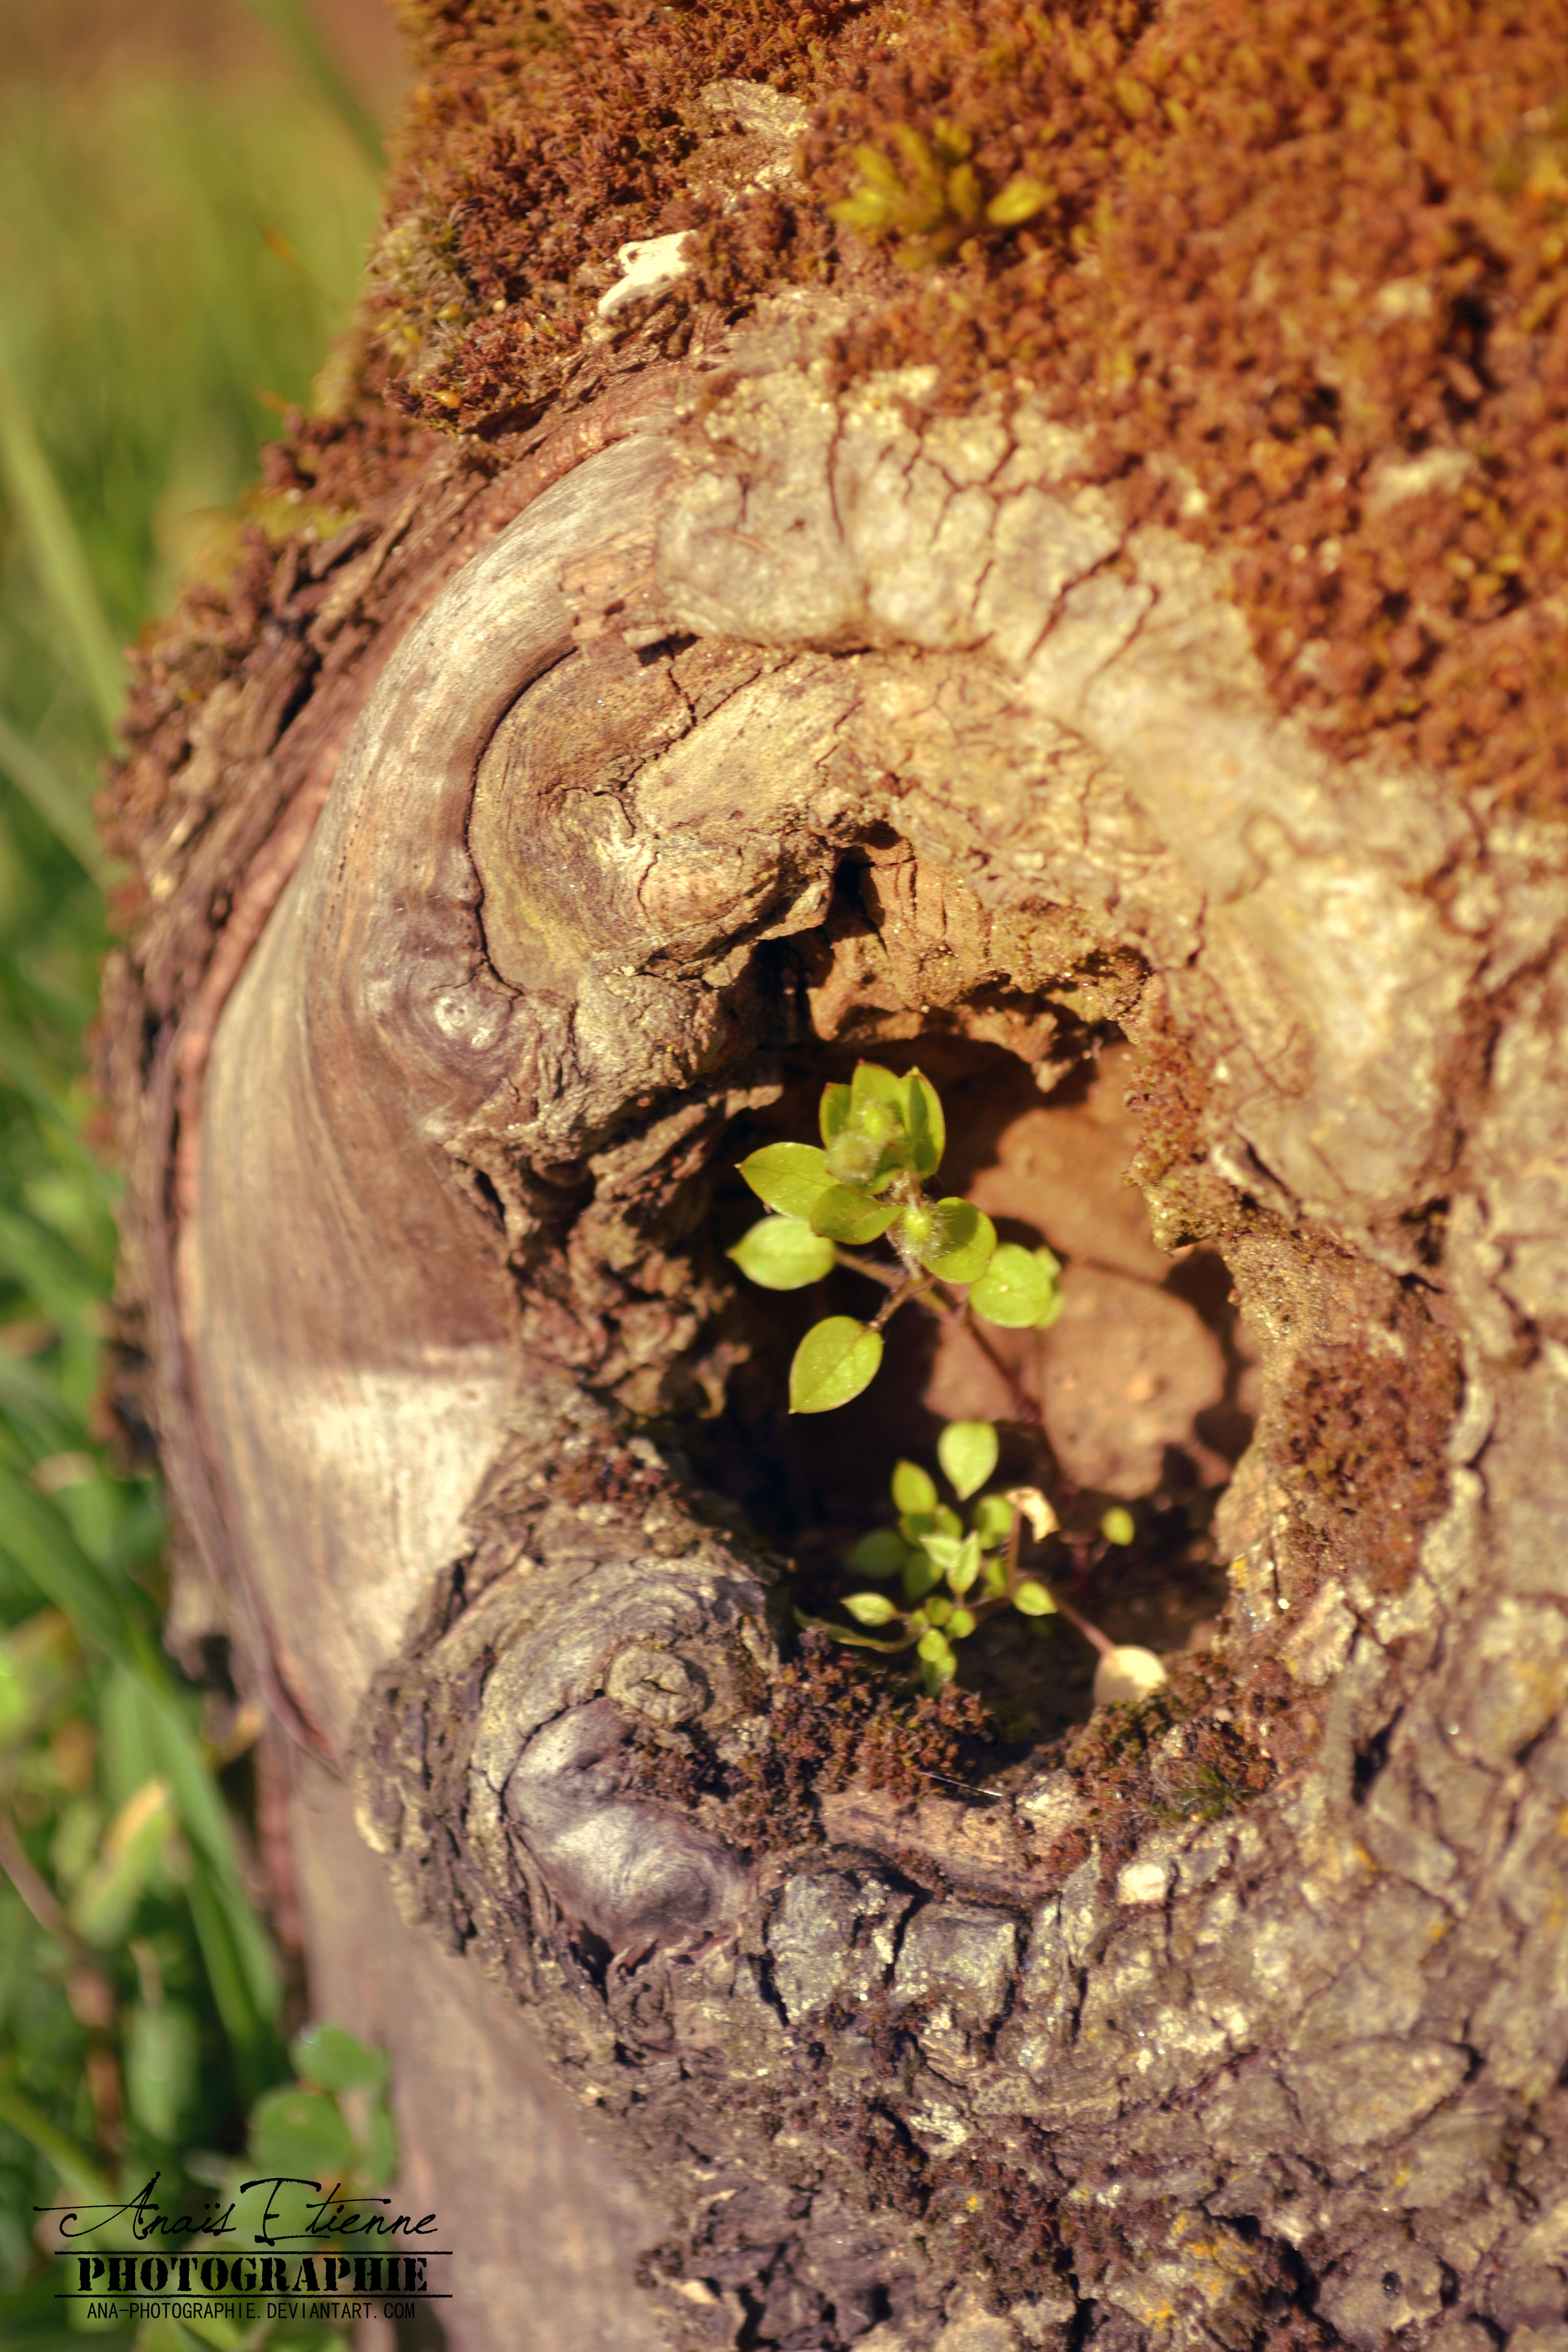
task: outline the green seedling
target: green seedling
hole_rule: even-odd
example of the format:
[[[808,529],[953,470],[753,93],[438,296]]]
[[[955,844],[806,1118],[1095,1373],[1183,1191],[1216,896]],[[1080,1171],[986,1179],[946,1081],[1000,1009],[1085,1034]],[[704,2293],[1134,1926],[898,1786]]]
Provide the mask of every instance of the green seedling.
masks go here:
[[[1027,1486],[979,1494],[965,1519],[942,1497],[936,1481],[920,1465],[900,1460],[890,1481],[897,1527],[875,1530],[857,1544],[848,1559],[851,1570],[874,1583],[896,1585],[899,1598],[884,1591],[852,1591],[842,1605],[862,1632],[830,1623],[824,1628],[844,1643],[892,1654],[914,1649],[927,1693],[937,1693],[952,1678],[956,1665],[954,1644],[971,1635],[986,1618],[1009,1608],[1032,1620],[1056,1613],[1058,1604],[1043,1580],[1020,1570],[1021,1538],[1026,1523],[1040,1541],[1058,1526],[1054,1510],[1040,1491]],[[995,1469],[999,1450],[995,1429],[986,1422],[959,1422],[946,1425],[938,1443],[938,1461],[960,1504],[969,1503]]]
[[[945,1118],[937,1090],[918,1068],[902,1076],[862,1061],[849,1082],[828,1085],[820,1102],[821,1146],[784,1141],[763,1147],[740,1163],[740,1173],[771,1212],[729,1253],[749,1278],[766,1289],[806,1287],[838,1265],[880,1284],[889,1295],[869,1322],[839,1314],[816,1322],[800,1343],[790,1370],[790,1411],[821,1412],[847,1403],[870,1385],[883,1360],[883,1329],[901,1307],[915,1300],[942,1314],[959,1311],[953,1294],[965,1293],[962,1311],[1005,1328],[1046,1328],[1060,1313],[1059,1264],[1049,1250],[998,1242],[992,1220],[968,1202],[930,1191],[945,1147]],[[858,1253],[880,1243],[891,1255],[871,1258]]]

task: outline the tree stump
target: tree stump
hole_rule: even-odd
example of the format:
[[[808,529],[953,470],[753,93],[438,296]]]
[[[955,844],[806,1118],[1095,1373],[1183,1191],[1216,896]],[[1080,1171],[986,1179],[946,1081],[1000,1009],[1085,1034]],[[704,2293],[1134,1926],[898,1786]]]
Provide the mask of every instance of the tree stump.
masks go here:
[[[171,1640],[193,1664],[220,1643],[269,1711],[264,1825],[284,1929],[297,1906],[314,2005],[390,2048],[407,2204],[440,2213],[463,2260],[448,2343],[983,2352],[1075,2346],[1560,2345],[1568,2288],[1568,1186],[1562,831],[1551,811],[1463,791],[1402,745],[1342,742],[1281,695],[1226,555],[1095,470],[1093,431],[1024,372],[952,388],[934,364],[846,365],[857,324],[889,289],[843,232],[834,269],[728,303],[658,279],[583,331],[580,375],[455,443],[391,423],[371,367],[354,410],[355,512],[262,521],[244,571],[153,647],[118,814],[146,896],[107,987],[102,1062],[128,1174],[121,1413],[155,1433],[182,1528]],[[1041,1352],[984,1361],[947,1333],[824,1433],[783,1412],[794,1307],[738,1294],[723,1253],[746,1221],[734,1162],[760,1140],[806,1131],[817,1088],[863,1055],[927,1068],[947,1092],[957,1171],[992,1212],[1067,1259],[1069,1310]],[[1065,1496],[1137,1501],[1150,1532],[1136,1575],[1098,1588],[1108,1624],[1167,1652],[1167,1690],[1091,1716],[1072,1637],[981,1656],[1001,1744],[979,1755],[952,1708],[905,1705],[797,1633],[791,1578],[873,1512],[890,1463],[950,1412],[1010,1413],[1017,1382],[1037,1393]],[[780,150],[795,89],[731,79],[682,165],[821,221]],[[326,479],[336,426],[296,431]]]

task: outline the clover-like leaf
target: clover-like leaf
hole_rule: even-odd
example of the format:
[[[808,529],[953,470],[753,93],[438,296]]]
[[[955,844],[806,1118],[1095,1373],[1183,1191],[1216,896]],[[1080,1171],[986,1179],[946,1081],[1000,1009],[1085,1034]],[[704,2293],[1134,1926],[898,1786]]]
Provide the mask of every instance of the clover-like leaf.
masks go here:
[[[824,1087],[819,1108],[819,1127],[825,1147],[830,1144],[847,1127],[851,1104],[851,1088],[847,1083],[835,1083]]]
[[[912,1557],[910,1549],[894,1529],[883,1528],[870,1532],[858,1542],[849,1555],[849,1565],[859,1574],[879,1580],[897,1575]]]
[[[852,1318],[840,1316],[823,1319],[807,1331],[795,1352],[790,1370],[790,1409],[792,1412],[817,1412],[839,1407],[862,1392],[875,1377],[882,1358],[881,1335]]]
[[[960,1421],[948,1423],[938,1437],[937,1451],[940,1465],[961,1501],[966,1501],[982,1487],[996,1467],[999,1451],[996,1431],[991,1423],[984,1421]]]
[[[936,1172],[945,1148],[945,1123],[942,1104],[935,1088],[920,1070],[908,1072],[904,1084],[904,1125],[910,1140],[910,1160],[916,1172],[924,1179]]]
[[[739,1172],[767,1206],[784,1214],[808,1220],[814,1204],[833,1181],[822,1149],[789,1141],[764,1146],[739,1163]]]
[[[950,1641],[955,1641],[965,1637],[973,1632],[978,1622],[973,1612],[966,1608],[960,1607],[953,1610],[948,1621],[946,1629]]]
[[[811,1213],[812,1231],[835,1242],[855,1244],[872,1241],[887,1231],[900,1214],[898,1204],[881,1204],[864,1192],[839,1182],[833,1182],[818,1196]],[[832,1148],[836,1152],[843,1143],[856,1139],[846,1137]]]
[[[985,1272],[970,1291],[969,1305],[987,1321],[1009,1328],[1047,1328],[1060,1312],[1060,1293],[1058,1286],[1058,1263],[1048,1250],[1029,1251],[1016,1244],[998,1244]]]
[[[962,1554],[965,1538],[932,1530],[921,1538],[921,1547],[927,1556],[944,1575],[953,1570]]]
[[[934,1512],[938,1507],[938,1490],[929,1473],[919,1465],[907,1460],[900,1460],[895,1467],[891,1484],[892,1499],[900,1515],[907,1516]]]
[[[1019,1583],[1014,1595],[1014,1606],[1026,1617],[1037,1618],[1055,1613],[1057,1605],[1047,1588],[1037,1580],[1025,1578]]]
[[[767,1290],[784,1291],[804,1287],[822,1278],[835,1265],[834,1242],[814,1232],[804,1219],[774,1214],[757,1223],[728,1254],[751,1280]]]
[[[926,1239],[915,1249],[921,1264],[941,1279],[955,1283],[975,1283],[985,1274],[997,1245],[993,1221],[968,1202],[954,1197],[941,1200],[930,1213],[931,1222]]]
[[[881,1626],[893,1622],[900,1613],[892,1601],[880,1592],[863,1592],[846,1596],[843,1606],[860,1623],[869,1626]]]
[[[928,1624],[942,1627],[946,1626],[953,1612],[952,1603],[938,1594],[932,1597],[926,1604],[924,1612]]]

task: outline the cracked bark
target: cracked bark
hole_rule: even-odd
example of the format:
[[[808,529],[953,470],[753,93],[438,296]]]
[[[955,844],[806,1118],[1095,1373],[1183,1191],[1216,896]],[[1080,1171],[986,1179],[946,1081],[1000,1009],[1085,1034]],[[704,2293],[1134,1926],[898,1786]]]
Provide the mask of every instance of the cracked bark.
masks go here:
[[[293,1729],[291,1826],[316,2004],[390,2044],[410,2198],[448,2215],[467,2263],[451,2342],[1015,2352],[1023,2346],[1559,2343],[1568,2285],[1568,1733],[1566,1210],[1562,853],[1547,833],[1468,813],[1433,776],[1334,762],[1268,705],[1221,571],[1076,481],[1073,436],[1030,413],[930,414],[918,373],[829,397],[812,359],[832,320],[792,299],[701,367],[668,371],[486,486],[437,475],[342,561],[333,624],[360,634],[227,805],[239,932],[203,936],[197,849],[153,840],[166,910],[110,976],[108,1064],[132,1176],[126,1286],[150,1301],[155,1413],[191,1549],[175,1624],[187,1647],[220,1629]],[[1266,1787],[1216,1820],[1191,1791],[1117,1843],[1092,1769],[1016,1769],[994,1799],[936,1791],[912,1809],[852,1782],[742,1849],[734,1794],[765,1755],[789,1600],[778,1557],[696,1470],[744,1352],[710,1209],[737,1136],[834,1053],[920,1044],[980,1087],[1068,1078],[1124,1034],[1142,1050],[1151,1243],[1221,1248],[1261,1368],[1260,1414],[1219,1520],[1231,1574],[1211,1699],[1278,1692]],[[1133,1253],[1083,1297],[1080,1386],[1115,1286],[1160,1280]],[[209,764],[232,775],[261,672],[212,718]],[[1165,1738],[1171,1785],[1203,1706]],[[679,1803],[658,1759],[702,1763]]]

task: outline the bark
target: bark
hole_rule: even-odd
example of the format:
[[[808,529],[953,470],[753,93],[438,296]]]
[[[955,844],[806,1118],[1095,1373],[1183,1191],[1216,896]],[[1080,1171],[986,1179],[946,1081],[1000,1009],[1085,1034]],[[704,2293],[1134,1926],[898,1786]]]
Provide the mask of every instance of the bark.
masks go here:
[[[130,1264],[151,1302],[156,1416],[193,1550],[183,1638],[224,1629],[293,1734],[291,1827],[315,2007],[388,2042],[411,2196],[447,2215],[467,2266],[449,2342],[1010,2352],[1027,2345],[1558,2344],[1568,2284],[1568,1734],[1566,1160],[1562,851],[1545,829],[1478,818],[1433,775],[1336,761],[1271,707],[1220,565],[1080,484],[1074,437],[1018,403],[937,415],[918,370],[835,394],[818,361],[833,310],[793,297],[702,363],[650,377],[487,483],[425,478],[328,593],[363,648],[289,719],[251,788],[247,948],[158,992],[155,960],[191,890],[115,974],[112,1024],[134,1176]],[[901,1795],[837,1771],[780,1675],[794,1639],[779,1523],[736,1502],[792,1472],[776,1408],[789,1331],[733,1297],[718,1244],[737,1139],[777,1127],[857,1050],[920,1052],[994,1138],[1028,1100],[1049,1110],[1122,1037],[1134,1043],[1143,1124],[1133,1168],[1161,1249],[1222,1251],[1246,1328],[1228,1361],[1134,1234],[1089,1282],[1047,1422],[1082,1486],[1148,1494],[1168,1443],[1219,1475],[1201,1432],[1257,1357],[1258,1425],[1220,1508],[1225,1616],[1163,1712],[1105,1717],[1064,1749],[1071,1671],[1033,1687],[1038,1748],[979,1787]],[[1105,1242],[1118,1213],[1084,1202],[1122,1133],[1102,1093],[1082,1115],[1048,1214]],[[1173,1649],[1209,1603],[1175,1563],[1148,1603]],[[365,605],[417,512],[437,519],[389,611]],[[991,1372],[944,1349],[930,1392],[973,1397]],[[261,684],[219,716],[220,765]]]

